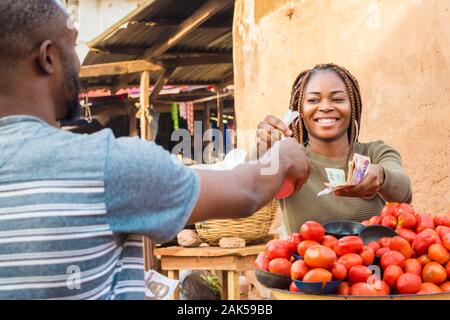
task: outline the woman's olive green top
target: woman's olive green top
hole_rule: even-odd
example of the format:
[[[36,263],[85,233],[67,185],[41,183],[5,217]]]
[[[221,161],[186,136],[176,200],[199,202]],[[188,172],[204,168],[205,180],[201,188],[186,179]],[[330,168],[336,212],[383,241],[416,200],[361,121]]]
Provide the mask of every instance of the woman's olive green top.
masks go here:
[[[345,169],[346,165],[345,160],[332,160],[326,157],[314,153],[307,147],[307,156],[311,160],[312,168],[311,174],[307,182],[299,192],[288,198],[280,201],[285,225],[289,233],[297,232],[302,224],[308,220],[312,220],[324,223],[339,220],[352,220],[360,222],[380,213],[385,203],[384,199],[378,194],[370,199],[335,196],[334,194],[317,197],[317,193],[326,188],[325,183],[328,179],[325,168],[332,168]],[[400,154],[381,140],[368,143],[354,143],[353,153],[363,154],[370,157],[373,164],[381,165],[385,172],[385,180],[381,190],[390,190],[389,194],[396,194],[396,198],[390,201],[411,203],[412,195],[410,180],[405,174],[402,167]]]

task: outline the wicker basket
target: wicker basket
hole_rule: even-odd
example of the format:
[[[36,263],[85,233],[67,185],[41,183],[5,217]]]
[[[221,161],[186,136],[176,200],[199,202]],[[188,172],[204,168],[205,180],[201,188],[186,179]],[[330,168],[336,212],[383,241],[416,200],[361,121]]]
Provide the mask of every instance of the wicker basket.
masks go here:
[[[258,243],[267,236],[278,209],[278,204],[276,200],[274,200],[258,211],[250,217],[237,219],[220,219],[204,221],[196,224],[196,229],[202,241],[207,243],[212,246],[217,246],[221,237],[238,237],[246,240],[246,244],[253,244]]]

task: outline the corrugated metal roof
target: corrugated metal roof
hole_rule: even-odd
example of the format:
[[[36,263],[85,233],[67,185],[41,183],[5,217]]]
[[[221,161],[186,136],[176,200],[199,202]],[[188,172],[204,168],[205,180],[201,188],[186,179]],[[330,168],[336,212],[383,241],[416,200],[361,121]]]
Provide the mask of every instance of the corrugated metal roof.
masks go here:
[[[203,0],[151,0],[119,22],[113,27],[90,42],[91,51],[83,62],[84,66],[97,64],[140,59],[144,51],[160,39],[171,34],[177,25],[168,26],[166,22],[173,22],[182,21],[190,16],[207,1]],[[188,54],[194,55],[202,53],[225,53],[232,54],[232,24],[234,9],[234,1],[231,2],[201,26],[191,32],[173,47],[157,59],[163,59],[181,56]],[[233,72],[232,62],[223,64],[216,64],[178,67],[171,77],[169,84],[217,84]],[[119,79],[118,75],[83,79],[83,88],[114,86]],[[127,75],[127,84],[139,84],[139,75]],[[151,72],[152,81],[156,81],[161,72]],[[155,21],[162,24],[158,26],[151,26]]]

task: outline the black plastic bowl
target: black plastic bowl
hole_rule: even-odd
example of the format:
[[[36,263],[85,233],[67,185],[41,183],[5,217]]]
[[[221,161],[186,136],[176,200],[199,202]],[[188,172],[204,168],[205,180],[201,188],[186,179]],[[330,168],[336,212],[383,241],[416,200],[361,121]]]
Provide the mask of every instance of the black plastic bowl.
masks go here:
[[[302,281],[294,280],[294,282],[297,288],[302,292],[312,294],[334,294],[338,291],[339,285],[340,285],[342,281],[341,280],[333,281],[326,282],[325,284],[321,282],[306,282]]]
[[[286,290],[288,289],[292,281],[290,277],[288,277],[268,272],[263,270],[257,269],[255,269],[255,275],[257,279],[260,283],[266,287],[279,289]]]
[[[372,241],[377,241],[382,238],[384,237],[388,237],[390,238],[396,236],[397,234],[394,230],[390,228],[383,225],[369,225],[371,226],[364,227],[362,231],[360,232],[360,236],[364,243],[365,244],[367,244]]]
[[[354,221],[346,220],[341,220],[339,221],[335,221],[327,223],[323,225],[326,234],[331,235],[339,239],[345,236],[358,236],[363,229],[364,229],[364,225],[360,223]]]

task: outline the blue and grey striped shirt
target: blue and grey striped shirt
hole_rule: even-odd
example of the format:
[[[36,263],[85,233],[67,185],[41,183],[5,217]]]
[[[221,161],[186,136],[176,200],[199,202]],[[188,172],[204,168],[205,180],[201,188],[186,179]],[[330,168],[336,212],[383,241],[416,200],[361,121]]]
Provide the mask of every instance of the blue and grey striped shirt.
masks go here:
[[[197,200],[199,192],[199,176],[191,170],[172,161],[170,154],[155,144],[142,141],[137,138],[115,138],[109,129],[92,135],[79,135],[57,129],[34,117],[26,116],[13,116],[0,119],[0,299],[143,299],[145,292],[142,239],[142,235],[147,235],[157,242],[171,239],[184,227]]]

